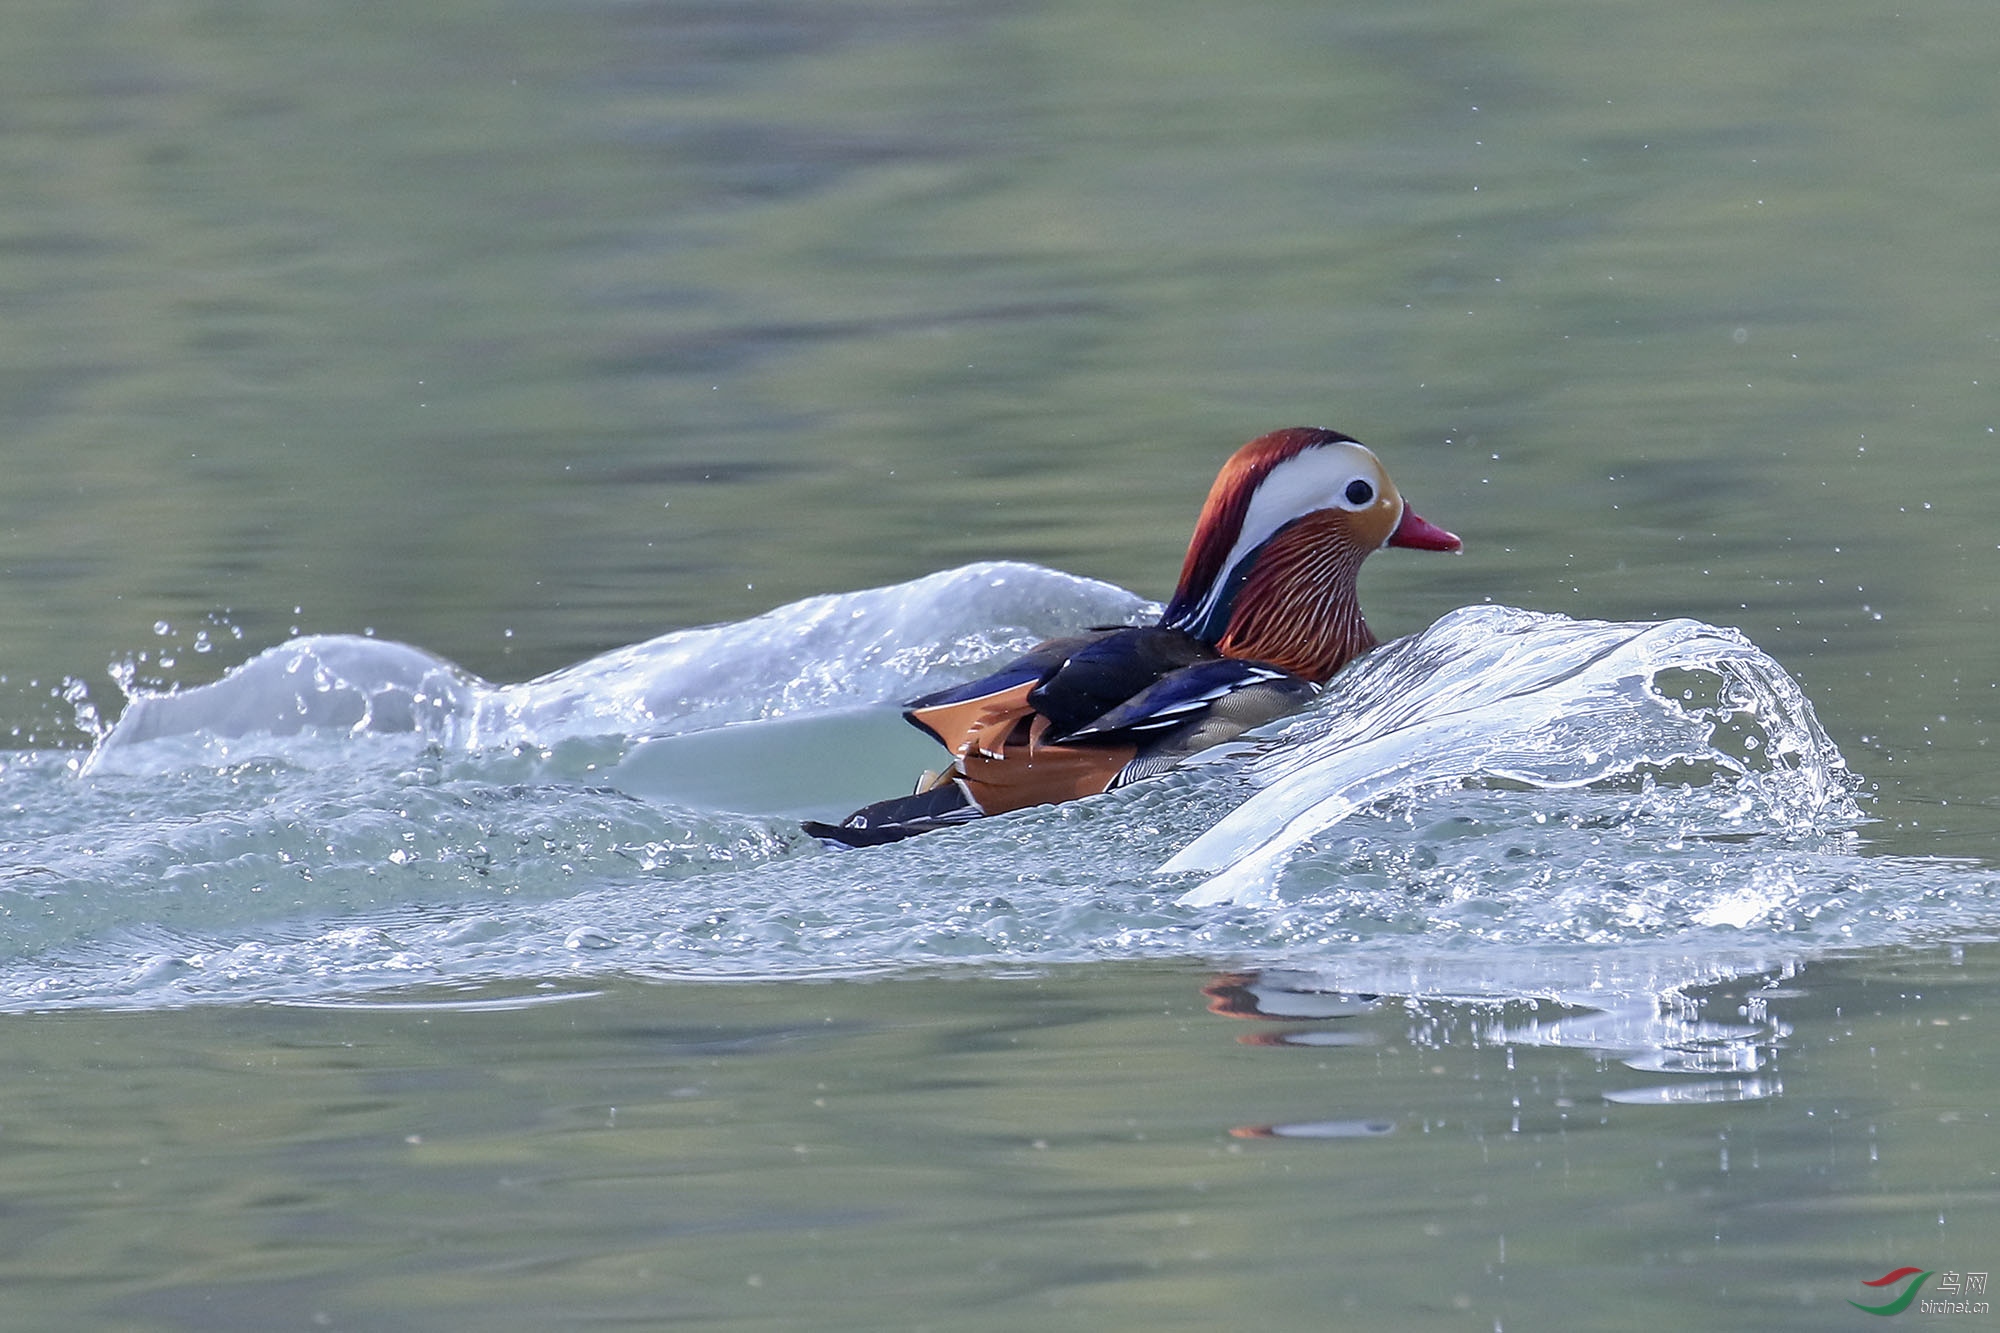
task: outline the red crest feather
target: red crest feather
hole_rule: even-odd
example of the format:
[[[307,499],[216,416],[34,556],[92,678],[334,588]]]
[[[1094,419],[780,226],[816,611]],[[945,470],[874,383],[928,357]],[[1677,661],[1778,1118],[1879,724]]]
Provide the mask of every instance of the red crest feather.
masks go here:
[[[1222,467],[1210,489],[1187,550],[1177,588],[1164,613],[1163,622],[1172,623],[1198,605],[1222,571],[1222,565],[1239,536],[1251,497],[1274,467],[1310,448],[1330,443],[1353,442],[1350,437],[1329,429],[1294,427],[1273,431],[1242,446]]]

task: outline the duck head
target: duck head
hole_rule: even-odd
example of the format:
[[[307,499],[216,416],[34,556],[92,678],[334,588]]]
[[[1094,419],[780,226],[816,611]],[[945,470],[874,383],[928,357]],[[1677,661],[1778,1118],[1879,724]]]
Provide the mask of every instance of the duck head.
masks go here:
[[[1243,446],[1226,462],[1212,486],[1194,531],[1175,593],[1160,623],[1185,630],[1230,656],[1268,662],[1320,683],[1377,642],[1362,618],[1355,583],[1366,555],[1389,545],[1441,551],[1459,551],[1460,538],[1426,521],[1407,505],[1375,455],[1352,438],[1325,428],[1287,428],[1264,435]]]

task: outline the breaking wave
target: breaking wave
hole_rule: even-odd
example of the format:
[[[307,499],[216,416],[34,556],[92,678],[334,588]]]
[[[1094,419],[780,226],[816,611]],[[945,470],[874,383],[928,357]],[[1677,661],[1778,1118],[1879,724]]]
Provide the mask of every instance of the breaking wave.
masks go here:
[[[0,1008],[264,1001],[316,1003],[404,988],[583,985],[604,977],[798,977],[1159,957],[1294,979],[1293,990],[1558,1002],[1645,1026],[1677,991],[1842,950],[1991,930],[1997,877],[1976,863],[1867,854],[1854,779],[1792,678],[1739,633],[1690,621],[1614,625],[1491,606],[1464,609],[1355,663],[1302,715],[1157,781],[866,851],[829,850],[799,833],[796,818],[831,816],[902,787],[938,755],[894,706],[1047,635],[1156,612],[1132,593],[1033,566],[987,563],[884,589],[810,599],[737,624],[671,633],[525,684],[492,685],[419,648],[356,637],[316,637],[274,647],[210,686],[135,697],[86,762],[60,751],[22,752],[0,763],[0,791],[14,811],[0,863]]]

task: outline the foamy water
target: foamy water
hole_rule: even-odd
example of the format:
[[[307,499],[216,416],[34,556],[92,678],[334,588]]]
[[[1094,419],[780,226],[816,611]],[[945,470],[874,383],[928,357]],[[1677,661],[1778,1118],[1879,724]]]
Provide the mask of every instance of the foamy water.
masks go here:
[[[896,703],[1054,632],[1145,617],[1153,608],[1126,591],[1031,566],[992,563],[893,587],[805,601],[738,624],[673,633],[520,685],[491,685],[418,648],[357,637],[319,637],[276,646],[209,687],[134,699],[93,754],[21,753],[0,774],[14,817],[0,877],[4,1007],[333,1000],[407,987],[573,984],[607,976],[788,977],[1164,955],[1290,978],[1278,991],[1551,1001],[1574,1010],[1564,1025],[1526,1024],[1510,1036],[1648,1050],[1715,1048],[1733,1068],[1772,1033],[1675,1035],[1671,996],[1688,987],[1841,950],[1990,928],[1996,876],[1973,863],[1867,855],[1853,777],[1793,680],[1739,633],[1696,623],[1604,624],[1490,606],[1464,609],[1357,662],[1308,712],[1156,782],[867,851],[828,850],[797,831],[800,814],[830,815],[905,786],[938,752],[897,717]]]

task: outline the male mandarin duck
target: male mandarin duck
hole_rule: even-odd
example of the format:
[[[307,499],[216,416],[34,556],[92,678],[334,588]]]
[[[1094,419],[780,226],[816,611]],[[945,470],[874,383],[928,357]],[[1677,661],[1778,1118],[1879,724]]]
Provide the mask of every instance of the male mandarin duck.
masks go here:
[[[1252,439],[1223,464],[1197,521],[1175,592],[1155,626],[1104,628],[1044,642],[988,676],[914,700],[904,716],[951,751],[953,763],[911,795],[870,804],[836,825],[808,821],[806,832],[855,847],[885,843],[981,817],[1095,794],[1166,771],[1184,758],[1301,707],[1346,663],[1377,645],[1359,607],[1355,578],[1366,555],[1386,546],[1457,552],[1461,539],[1425,520],[1406,504],[1373,452],[1344,434],[1320,428],[1287,428]]]

